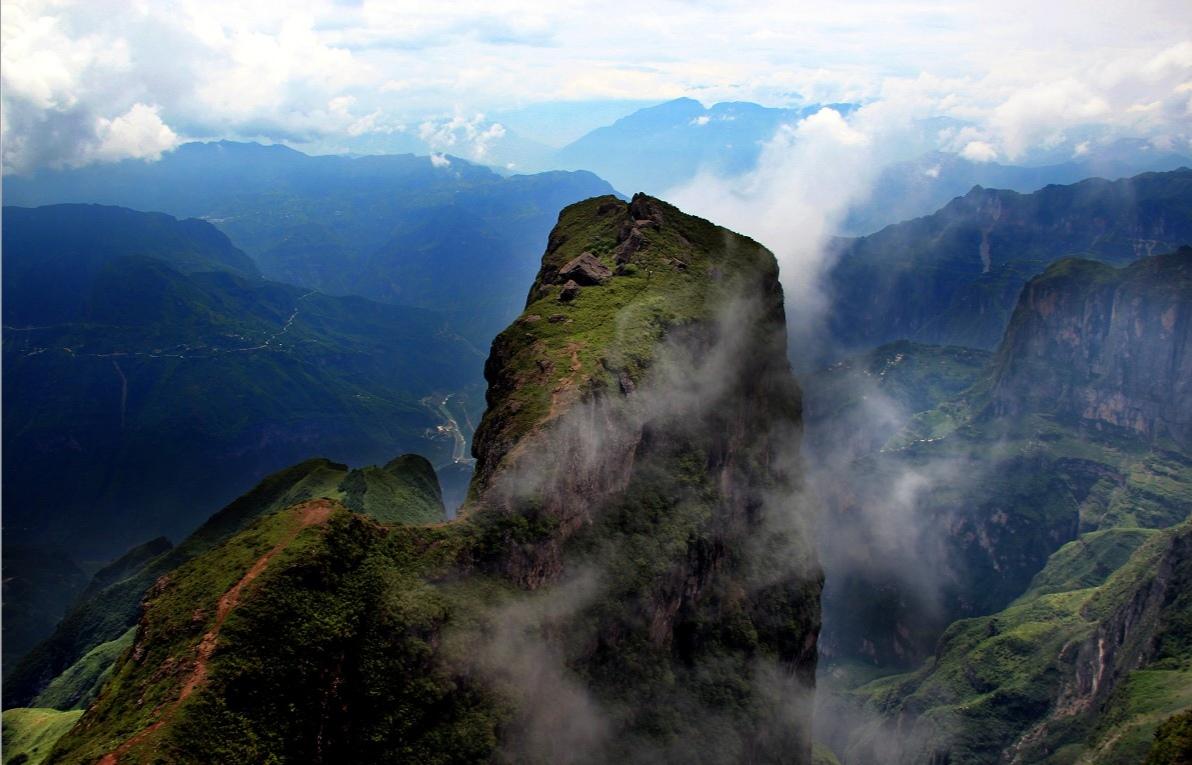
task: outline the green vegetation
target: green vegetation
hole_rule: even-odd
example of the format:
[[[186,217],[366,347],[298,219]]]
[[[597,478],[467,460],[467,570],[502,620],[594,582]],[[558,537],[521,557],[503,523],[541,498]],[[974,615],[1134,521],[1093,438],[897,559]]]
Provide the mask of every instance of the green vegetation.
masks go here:
[[[402,455],[381,468],[369,467],[351,471],[339,484],[338,491],[342,493],[344,503],[350,510],[370,517],[383,524],[407,523],[412,524],[442,521],[446,519],[440,488],[434,469],[426,459],[418,455]]]
[[[1112,182],[1096,178],[1069,185],[1051,185],[1029,194],[977,187],[930,215],[889,226],[871,235],[844,241],[829,280],[835,297],[828,323],[832,338],[840,347],[861,349],[904,338],[925,342],[993,349],[1000,342],[1024,284],[1060,257],[1090,258],[1118,266],[1139,258],[1139,239],[1154,241],[1154,252],[1170,251],[1192,240],[1192,170],[1182,169],[1163,173],[1148,173]]]
[[[880,712],[879,720],[852,738],[850,755],[873,758],[889,735],[880,719],[889,719],[902,710],[915,710],[913,730],[904,732],[904,749],[886,761],[912,762],[936,752],[965,763],[1000,762],[1003,750],[1016,743],[1031,761],[1054,763],[1133,763],[1144,758],[1157,725],[1171,713],[1192,705],[1192,648],[1181,640],[1184,625],[1192,616],[1192,599],[1186,594],[1192,571],[1192,524],[1160,532],[1099,531],[1071,543],[1053,555],[1030,592],[1002,612],[954,623],[940,640],[937,656],[917,672],[880,679],[857,688],[853,697]],[[1167,604],[1159,615],[1136,616],[1136,603],[1151,591],[1158,571],[1164,571]],[[1105,682],[1090,688],[1071,680],[1075,672],[1105,674]],[[1097,570],[1101,564],[1122,556],[1124,546],[1134,550],[1107,578]],[[1076,561],[1082,551],[1097,561],[1089,564]],[[1160,646],[1157,652],[1149,650],[1153,639]]]
[[[932,581],[934,599],[919,603],[914,570],[890,584],[886,572],[851,574],[840,581],[827,606],[835,621],[827,644],[841,666],[826,674],[841,709],[861,709],[866,722],[854,731],[832,731],[833,743],[857,762],[1001,762],[1009,759],[1058,765],[1141,762],[1159,723],[1192,702],[1192,599],[1186,594],[1192,573],[1192,455],[1188,448],[1181,383],[1186,374],[1177,349],[1186,343],[1192,251],[1186,248],[1117,268],[1088,260],[1063,259],[1027,285],[1001,347],[967,388],[914,415],[901,430],[851,466],[842,507],[886,507],[891,488],[909,476],[914,490],[908,522],[928,540],[914,549],[943,569]],[[865,661],[875,674],[898,673],[873,679],[851,667]],[[907,345],[907,354],[940,355]]]
[[[562,301],[558,270],[585,251],[594,254],[607,268],[616,269],[615,255],[630,207],[614,197],[599,197],[572,205],[562,213],[523,315],[496,338],[491,363],[498,362],[499,376],[488,375],[490,404],[475,439],[513,443],[566,408],[566,404],[598,388],[614,389],[622,378],[636,384],[654,359],[663,337],[683,325],[713,318],[708,312],[740,288],[741,280],[776,279],[777,267],[772,255],[760,245],[654,199],[647,202],[656,220],[638,230],[646,242],[632,254],[632,270],[624,269],[599,285],[583,287],[573,300]],[[485,466],[480,466],[483,486]]]
[[[82,711],[60,711],[53,709],[29,708],[14,708],[3,711],[3,765],[40,765],[44,762],[55,744],[80,718]]]
[[[64,710],[81,710],[86,708],[95,698],[110,675],[113,667],[120,655],[132,645],[135,631],[135,627],[131,627],[118,638],[101,644],[92,649],[74,664],[50,682],[34,701],[36,707]]]
[[[506,175],[453,156],[446,167],[437,167],[429,157],[408,155],[309,156],[282,146],[224,142],[184,144],[154,163],[122,162],[39,174],[6,182],[5,199],[8,204],[34,205],[87,201],[204,219],[250,256],[266,277],[333,295],[360,295],[373,300],[435,311],[449,328],[482,350],[519,311],[538,264],[537,255],[561,208],[580,199],[614,192],[609,184],[589,172],[551,172],[528,175]]]
[[[1062,547],[1051,556],[1043,570],[1034,577],[1028,590],[1014,602],[1021,603],[1032,601],[1043,595],[1073,591],[1099,586],[1114,572],[1121,568],[1140,545],[1157,532],[1149,529],[1113,528],[1083,535]]]
[[[44,698],[49,705],[71,708],[93,690],[96,673],[104,669],[96,659],[103,654],[101,644],[116,652],[115,644],[137,621],[142,597],[159,577],[207,552],[261,518],[298,503],[321,497],[344,501],[355,512],[371,516],[382,523],[439,521],[445,516],[430,463],[415,454],[395,458],[383,468],[352,469],[325,459],[309,460],[273,474],[213,516],[178,546],[147,558],[144,553],[162,549],[151,544],[145,551],[139,548],[98,574],[95,581],[50,637],[7,674],[4,691],[6,706],[28,705],[36,698]]]
[[[812,680],[820,582],[813,552],[797,527],[770,528],[764,495],[795,490],[777,455],[797,425],[798,394],[782,351],[781,297],[773,259],[765,250],[653,200],[635,199],[635,210],[655,216],[646,247],[633,256],[639,273],[588,286],[565,308],[553,299],[555,260],[549,254],[527,314],[549,308],[572,319],[575,342],[547,327],[567,321],[521,321],[497,342],[489,374],[508,380],[500,362],[568,359],[575,390],[524,419],[544,391],[509,386],[516,407],[493,395],[486,426],[518,443],[477,439],[478,465],[492,465],[511,454],[555,461],[548,435],[586,397],[616,394],[609,416],[636,415],[628,391],[645,384],[662,340],[678,332],[701,349],[716,338],[717,299],[736,293],[746,323],[735,347],[741,368],[715,400],[649,423],[653,434],[633,451],[622,485],[600,486],[602,464],[557,462],[553,469],[585,489],[562,498],[553,489],[511,498],[478,490],[467,512],[451,523],[381,524],[375,518],[440,520],[442,508],[428,463],[410,457],[360,472],[317,460],[272,477],[171,553],[179,563],[153,584],[136,636],[80,724],[60,740],[49,762],[88,763],[116,751],[121,762],[427,762],[552,761],[553,743],[533,725],[552,687],[581,689],[585,703],[565,725],[608,727],[609,735],[591,739],[592,755],[610,761],[648,750],[673,759],[739,760],[753,753],[811,751],[808,729],[785,716],[786,688]],[[608,197],[567,209],[556,232],[617,234],[602,217],[630,220],[626,203]],[[709,287],[686,280],[692,269],[706,274]],[[519,329],[528,325],[542,332],[528,339]],[[510,423],[492,422],[495,412],[511,415]],[[600,239],[570,244],[590,251]],[[615,327],[588,320],[589,310]],[[637,320],[640,305],[655,319]],[[747,441],[728,458],[727,445]],[[614,284],[624,277],[637,293]],[[733,291],[717,280],[739,280]]]
[[[1169,718],[1156,730],[1154,742],[1144,765],[1187,765],[1192,762],[1192,708]]]

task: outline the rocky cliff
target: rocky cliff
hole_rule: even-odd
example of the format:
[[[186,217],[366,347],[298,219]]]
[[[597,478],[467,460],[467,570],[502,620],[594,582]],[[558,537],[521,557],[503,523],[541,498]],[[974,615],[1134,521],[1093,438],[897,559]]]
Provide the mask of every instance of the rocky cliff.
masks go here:
[[[766,762],[810,762],[809,704],[814,680],[822,576],[810,545],[799,458],[800,396],[785,359],[783,300],[773,256],[758,244],[640,194],[630,204],[608,196],[573,205],[561,213],[523,315],[495,340],[488,364],[489,408],[474,440],[478,467],[468,503],[453,522],[426,524],[353,512],[349,490],[342,502],[318,497],[267,516],[159,579],[148,593],[134,640],[95,702],[53,751],[50,762]]]
[[[1173,253],[1145,258],[1121,270],[1090,261],[1069,260],[1058,262],[1024,288],[997,358],[992,404],[999,415],[1044,411],[1070,416],[1089,423],[1127,428],[1153,440],[1170,440],[1184,448],[1192,447],[1192,247],[1185,247]]]
[[[1122,266],[1138,258],[1171,251],[1192,241],[1192,170],[1185,168],[1165,173],[1149,173],[1111,182],[1096,177],[1070,185],[1051,185],[1030,194],[976,187],[931,215],[892,225],[865,237],[838,240],[835,244],[836,261],[828,277],[835,300],[827,320],[836,350],[860,350],[901,339],[993,349],[1000,340],[1023,284],[1063,257],[1082,257]]]

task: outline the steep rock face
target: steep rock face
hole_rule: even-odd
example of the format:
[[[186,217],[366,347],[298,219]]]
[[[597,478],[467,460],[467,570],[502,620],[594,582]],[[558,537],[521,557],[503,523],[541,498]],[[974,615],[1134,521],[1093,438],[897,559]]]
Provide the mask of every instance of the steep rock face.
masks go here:
[[[991,367],[962,395],[918,416],[874,458],[880,477],[856,481],[866,518],[882,506],[880,492],[902,476],[916,476],[919,489],[898,517],[925,535],[924,560],[944,560],[943,573],[929,580],[944,607],[928,608],[914,601],[923,579],[857,568],[825,595],[827,646],[880,667],[895,667],[906,648],[917,649],[921,667],[911,674],[893,676],[832,696],[843,703],[831,742],[853,762],[1052,762],[1129,763],[1143,761],[1157,723],[1192,703],[1192,652],[1187,644],[1190,517],[1192,513],[1192,455],[1188,447],[1188,326],[1192,251],[1186,248],[1117,269],[1089,261],[1063,260],[1027,285]],[[846,605],[876,585],[888,588],[878,603],[850,611]],[[839,634],[874,647],[867,654],[837,638]],[[932,559],[932,544],[946,551]]]
[[[1146,258],[1119,270],[1089,261],[1061,261],[1025,286],[998,357],[992,403],[997,415],[1015,415],[1027,411],[1047,411],[1095,423],[1129,429],[1153,440],[1170,439],[1184,448],[1192,447],[1192,248],[1186,247],[1170,254]]]
[[[993,349],[999,342],[1022,285],[1054,261],[1064,257],[1085,257],[1120,266],[1139,258],[1173,250],[1192,241],[1192,171],[1186,168],[1165,173],[1148,173],[1113,182],[1095,178],[1067,186],[1052,185],[1030,194],[976,187],[931,215],[890,226],[868,236],[836,241],[837,260],[828,278],[835,298],[827,323],[838,349],[863,349],[900,339]]]
[[[1050,713],[1026,733],[1010,749],[1015,763],[1032,762],[1058,748],[1057,744],[1073,737],[1072,729],[1083,717],[1086,721],[1114,706],[1114,695],[1122,690],[1133,670],[1156,666],[1185,666],[1190,658],[1182,626],[1188,622],[1192,588],[1192,531],[1185,525],[1161,540],[1154,550],[1144,550],[1133,567],[1124,571],[1120,579],[1083,607],[1082,616],[1095,620],[1093,629],[1085,636],[1065,644],[1058,658],[1063,671]],[[1107,740],[1100,749],[1109,750],[1116,742]],[[1138,565],[1149,552],[1151,556],[1143,566]]]
[[[642,705],[641,716],[664,714],[668,694],[624,679],[626,656],[637,642],[679,678],[669,693],[687,692],[684,666],[698,666],[708,653],[769,655],[780,673],[809,686],[813,672],[818,615],[818,568],[802,530],[797,495],[801,479],[794,452],[800,429],[800,395],[785,361],[782,296],[772,256],[755,243],[685,214],[659,201],[639,194],[629,205],[604,197],[568,209],[560,218],[522,318],[496,339],[487,368],[490,407],[474,438],[477,501],[470,512],[487,525],[517,524],[496,567],[521,587],[537,589],[565,579],[577,569],[597,570],[615,598],[587,611],[596,626],[572,660],[583,667],[600,694]],[[609,280],[561,303],[561,268],[583,252],[619,264]],[[712,748],[728,760],[749,750],[764,758],[775,742],[759,739],[759,722],[737,721],[738,743]],[[719,632],[738,619],[758,635],[748,648]],[[803,753],[808,743],[796,719],[784,743]],[[638,733],[643,720],[622,719],[619,723]],[[521,532],[527,519],[536,532]],[[696,704],[694,716],[709,712]]]
[[[801,399],[785,358],[783,300],[773,256],[757,244],[650,198],[601,197],[564,209],[522,317],[496,339],[487,368],[490,406],[473,444],[478,466],[469,502],[451,523],[377,522],[350,511],[352,488],[340,485],[347,507],[316,493],[305,503],[266,516],[156,581],[148,593],[135,638],[92,707],[56,747],[51,762],[606,762],[810,762],[809,703],[814,680],[821,577],[809,540],[798,453]],[[562,302],[560,269],[585,253],[614,273]]]

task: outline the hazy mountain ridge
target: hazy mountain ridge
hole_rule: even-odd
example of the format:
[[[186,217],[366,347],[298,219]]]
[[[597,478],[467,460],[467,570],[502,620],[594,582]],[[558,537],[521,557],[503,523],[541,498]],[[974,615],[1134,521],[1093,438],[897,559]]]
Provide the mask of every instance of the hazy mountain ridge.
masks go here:
[[[208,224],[113,208],[67,206],[5,211],[4,246],[5,292],[20,297],[5,301],[5,529],[9,540],[70,541],[75,551],[103,555],[155,534],[180,536],[262,474],[322,450],[355,463],[375,462],[399,450],[424,450],[442,464],[451,460],[452,440],[433,432],[443,417],[420,399],[464,388],[479,377],[480,360],[470,345],[445,331],[444,320],[433,313],[322,294],[226,270],[178,271],[175,244],[222,240],[220,247],[248,260]],[[58,260],[83,245],[95,264],[52,279]],[[135,250],[114,233],[127,229],[141,242]]]
[[[1118,181],[1091,179],[1069,186],[1050,186],[1031,194],[976,188],[929,216],[891,226],[869,236],[835,242],[836,259],[828,277],[833,300],[827,321],[832,340],[843,349],[859,349],[901,339],[992,349],[1000,340],[1022,285],[1056,260],[1069,256],[1093,258],[1118,266],[1142,256],[1171,250],[1192,241],[1192,170],[1184,169],[1167,173],[1149,173]]]
[[[855,104],[806,105],[795,108],[772,108],[746,102],[725,102],[706,107],[694,99],[681,98],[642,109],[607,126],[594,130],[559,150],[551,160],[556,166],[573,169],[591,169],[625,193],[641,191],[659,194],[692,180],[700,171],[729,176],[754,170],[765,143],[773,138],[781,126],[789,125],[824,108],[833,108],[845,114],[855,109]]]
[[[458,330],[482,348],[516,313],[536,269],[539,248],[562,206],[613,190],[607,183],[585,171],[506,176],[456,157],[435,155],[309,156],[283,146],[225,142],[185,144],[152,163],[132,161],[5,178],[5,197],[8,204],[35,205],[69,202],[96,202],[208,220],[255,260],[265,277],[337,295],[355,294],[380,301],[435,310],[451,319]],[[477,278],[485,279],[486,290],[476,290]]]
[[[1144,172],[1165,172],[1192,166],[1192,157],[1174,152],[1160,150],[1143,141],[1135,139],[1120,139],[1108,145],[1091,148],[1084,154],[1056,164],[1010,165],[994,162],[976,162],[952,153],[933,151],[908,161],[898,162],[883,168],[869,193],[869,198],[852,209],[844,224],[845,234],[862,235],[876,232],[888,225],[930,214],[958,196],[962,196],[975,186],[1029,193],[1050,185],[1069,185],[1091,178],[1115,180],[1134,176]]]

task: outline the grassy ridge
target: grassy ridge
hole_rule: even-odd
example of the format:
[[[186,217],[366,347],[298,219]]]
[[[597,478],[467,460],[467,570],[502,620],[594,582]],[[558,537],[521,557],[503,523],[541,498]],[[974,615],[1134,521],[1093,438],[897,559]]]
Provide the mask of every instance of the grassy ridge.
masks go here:
[[[78,720],[83,711],[59,711],[54,709],[32,708],[14,708],[3,711],[3,765],[40,765],[45,762],[55,744]]]
[[[266,477],[258,486],[217,513],[178,546],[148,559],[100,589],[92,589],[65,618],[50,638],[35,649],[9,673],[5,683],[6,706],[27,705],[54,681],[73,689],[77,681],[66,679],[77,672],[73,666],[99,645],[115,641],[136,623],[142,597],[158,578],[224,542],[258,519],[305,500],[324,497],[348,502],[356,513],[377,513],[378,520],[407,519],[424,522],[444,519],[444,512],[433,471],[426,460],[413,454],[393,460],[385,469],[367,468],[357,470],[323,459],[309,460]],[[79,677],[88,676],[84,667],[77,667]]]

